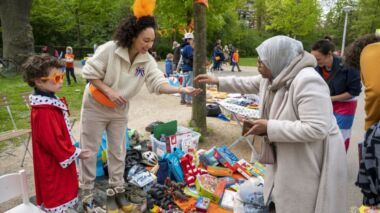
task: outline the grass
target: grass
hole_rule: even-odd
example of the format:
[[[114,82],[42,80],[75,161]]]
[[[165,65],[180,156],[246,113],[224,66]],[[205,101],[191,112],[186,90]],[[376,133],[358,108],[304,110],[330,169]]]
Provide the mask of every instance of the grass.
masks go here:
[[[14,77],[8,78],[0,78],[0,96],[6,96],[11,108],[12,114],[16,124],[17,128],[30,128],[30,112],[21,96],[22,93],[29,92],[33,92],[33,89],[28,86],[24,81],[23,83],[22,77],[19,75]],[[66,86],[65,81],[63,87],[61,91],[55,95],[59,97],[66,97],[70,109],[71,117],[75,118],[79,118],[80,111],[82,100],[83,91],[85,87],[85,81],[77,76],[78,84],[72,83],[72,86]],[[14,129],[9,115],[5,107],[0,106],[0,132],[8,131]],[[3,142],[0,145],[0,152],[4,147]]]
[[[252,57],[254,58],[240,58],[240,60],[239,65],[244,66],[256,66],[257,62],[257,57]]]

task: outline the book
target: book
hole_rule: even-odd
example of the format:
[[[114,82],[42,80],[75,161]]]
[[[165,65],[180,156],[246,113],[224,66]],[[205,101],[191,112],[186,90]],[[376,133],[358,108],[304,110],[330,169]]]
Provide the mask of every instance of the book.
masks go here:
[[[235,164],[240,160],[236,156],[228,147],[224,145],[225,146],[220,147],[215,149],[214,156],[218,161],[221,164],[225,167],[230,169],[235,172],[237,170],[237,166]]]

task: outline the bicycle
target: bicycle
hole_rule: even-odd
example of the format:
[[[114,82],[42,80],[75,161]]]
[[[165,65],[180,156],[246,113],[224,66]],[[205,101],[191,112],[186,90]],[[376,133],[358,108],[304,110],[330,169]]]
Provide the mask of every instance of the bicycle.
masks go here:
[[[5,77],[7,77],[12,76],[17,74],[19,70],[19,65],[13,60],[9,58],[8,59],[4,58],[0,58],[0,76]]]

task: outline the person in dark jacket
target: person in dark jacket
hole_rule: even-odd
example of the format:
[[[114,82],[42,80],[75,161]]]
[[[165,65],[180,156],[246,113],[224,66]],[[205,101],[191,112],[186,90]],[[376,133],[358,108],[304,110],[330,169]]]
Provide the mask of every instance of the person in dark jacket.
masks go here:
[[[193,84],[193,50],[194,42],[193,44],[194,37],[193,33],[189,32],[190,33],[185,33],[184,38],[186,45],[183,47],[181,53],[183,66],[182,64],[182,71],[184,78],[183,82],[182,83],[182,87],[192,86]],[[181,100],[180,104],[185,104],[189,106],[193,105],[192,104],[192,97],[186,94],[181,94]]]
[[[335,48],[333,42],[323,39],[316,42],[312,47],[311,53],[315,56],[318,64],[316,68],[317,72],[322,76],[328,85],[330,90],[330,94],[333,106],[334,113],[345,142],[346,151],[348,150],[350,139],[352,126],[357,105],[357,101],[356,96],[360,95],[361,89],[360,73],[358,69],[344,64],[341,58],[333,54]]]
[[[221,44],[220,43],[216,43],[218,44],[214,47],[213,54],[213,64],[214,62],[213,70],[218,70],[223,71],[222,67],[221,66],[225,58],[224,55]]]

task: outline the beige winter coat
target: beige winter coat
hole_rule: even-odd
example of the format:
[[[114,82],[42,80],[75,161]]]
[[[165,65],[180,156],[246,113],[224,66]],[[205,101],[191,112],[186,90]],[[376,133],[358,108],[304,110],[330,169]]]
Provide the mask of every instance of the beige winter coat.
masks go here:
[[[347,174],[346,155],[343,140],[333,115],[331,100],[328,86],[316,71],[311,67],[305,67],[299,72],[290,84],[280,87],[275,93],[270,111],[267,132],[269,141],[274,143],[276,151],[276,163],[272,165],[267,165],[267,173],[265,180],[264,196],[266,204],[271,200],[275,203],[277,213],[346,213],[346,194]],[[265,93],[271,86],[268,80],[259,76],[242,78],[233,78],[229,77],[219,78],[219,89],[226,92],[259,94],[262,101]]]

